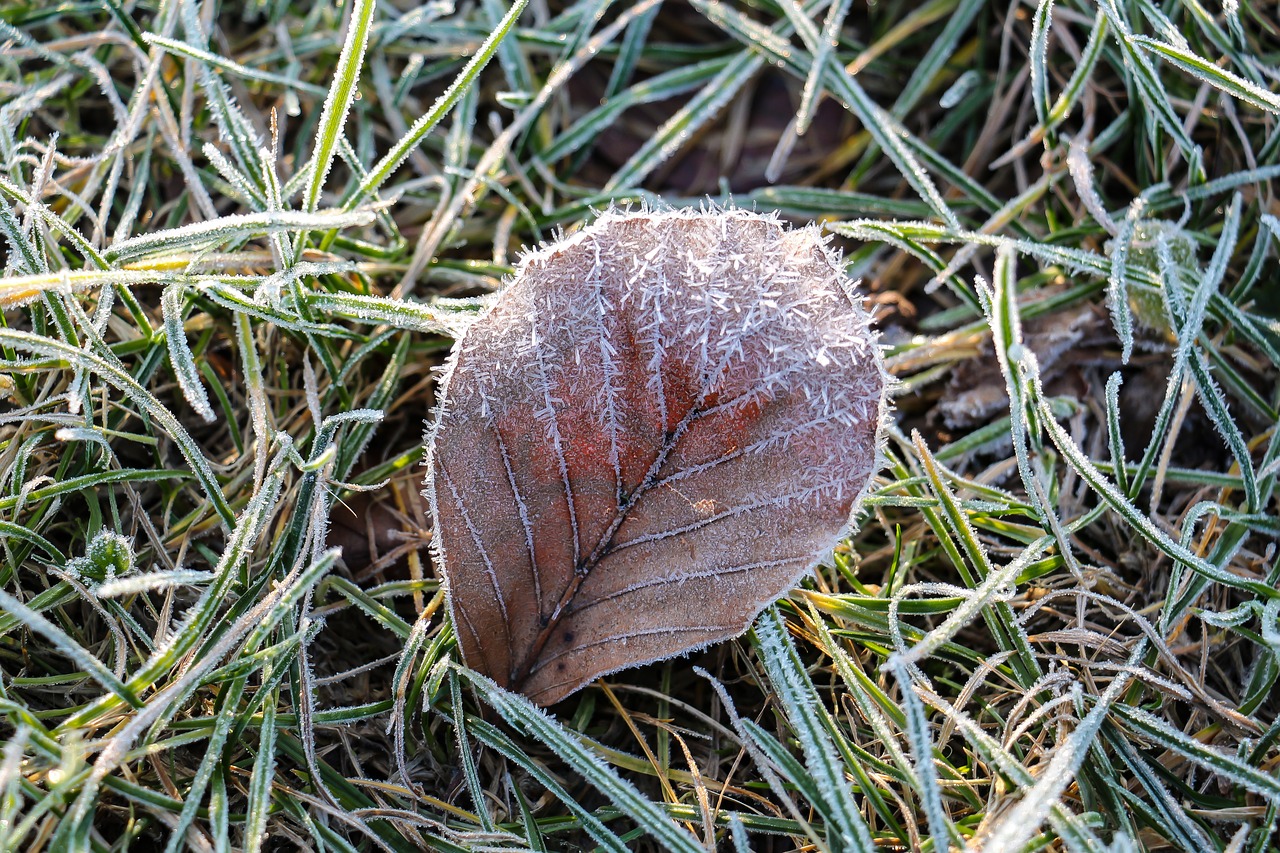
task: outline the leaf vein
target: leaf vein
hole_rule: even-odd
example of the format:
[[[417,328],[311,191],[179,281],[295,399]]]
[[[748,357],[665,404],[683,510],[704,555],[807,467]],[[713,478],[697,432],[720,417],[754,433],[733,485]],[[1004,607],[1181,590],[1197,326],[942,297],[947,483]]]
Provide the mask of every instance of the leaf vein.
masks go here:
[[[579,608],[570,609],[569,615],[578,615],[600,604],[652,587],[683,583],[692,580],[699,580],[716,577],[721,577],[768,568],[775,568],[792,563],[799,562],[807,563],[813,558],[811,553],[771,560],[745,563],[677,575],[664,576],[631,585],[604,596],[593,599]]]
[[[492,427],[495,435],[501,457],[525,535],[533,586],[538,606],[539,618],[542,614],[543,597],[541,589],[540,574],[537,563],[533,531],[526,503],[519,489],[514,470],[506,443],[496,423]]]
[[[739,505],[691,523],[662,531],[642,535],[626,541],[615,543],[608,553],[616,553],[624,549],[649,542],[657,541],[697,531],[720,521],[761,509],[783,507],[792,502],[816,496],[822,491],[834,488],[839,490],[842,484],[828,483],[780,496],[772,496],[766,499]]]
[[[453,479],[449,474],[442,460],[437,457],[438,470],[445,483],[484,564],[486,574],[493,588],[495,596],[503,617],[504,632],[506,632],[510,642],[509,627],[510,622],[504,596],[493,564],[479,531],[475,525]]]
[[[547,372],[542,338],[534,332],[533,347],[538,369],[545,407],[539,417],[546,420],[548,432],[552,442],[563,484],[573,543],[573,559],[575,567],[580,563],[580,537],[567,459],[563,449],[557,414],[557,404],[561,402],[552,398],[550,381]]]

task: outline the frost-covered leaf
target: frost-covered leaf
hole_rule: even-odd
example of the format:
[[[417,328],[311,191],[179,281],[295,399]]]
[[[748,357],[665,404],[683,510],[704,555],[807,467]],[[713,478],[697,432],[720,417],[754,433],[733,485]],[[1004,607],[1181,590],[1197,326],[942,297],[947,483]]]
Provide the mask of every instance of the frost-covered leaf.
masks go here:
[[[740,634],[766,605],[782,595],[836,544],[876,469],[878,427],[883,417],[886,376],[868,317],[851,297],[838,263],[815,229],[788,231],[773,218],[731,209],[707,213],[610,213],[592,227],[527,257],[495,306],[459,339],[445,376],[427,458],[437,557],[448,582],[457,635],[467,664],[546,706],[611,671],[676,655]]]

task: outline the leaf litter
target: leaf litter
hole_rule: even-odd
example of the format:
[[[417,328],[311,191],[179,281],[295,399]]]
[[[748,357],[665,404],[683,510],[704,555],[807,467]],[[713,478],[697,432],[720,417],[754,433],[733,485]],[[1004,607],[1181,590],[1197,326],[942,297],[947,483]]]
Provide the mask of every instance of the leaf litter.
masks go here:
[[[458,638],[468,665],[548,706],[610,671],[678,655],[742,633],[763,608],[785,593],[848,533],[851,518],[876,471],[888,380],[870,321],[817,228],[786,230],[778,219],[726,208],[702,212],[608,210],[594,225],[526,256],[494,307],[459,339],[441,381],[441,401],[430,432],[428,493],[432,505],[437,563],[447,579]]]

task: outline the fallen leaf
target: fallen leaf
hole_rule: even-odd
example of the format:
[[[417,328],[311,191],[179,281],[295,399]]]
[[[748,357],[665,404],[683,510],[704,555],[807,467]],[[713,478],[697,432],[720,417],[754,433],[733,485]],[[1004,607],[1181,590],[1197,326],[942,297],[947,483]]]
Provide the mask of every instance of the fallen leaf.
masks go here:
[[[674,656],[741,634],[764,607],[784,594],[840,541],[877,468],[878,432],[885,410],[886,371],[868,319],[817,228],[788,230],[774,218],[736,209],[707,212],[607,212],[594,225],[525,257],[508,288],[456,343],[445,373],[429,440],[427,494],[432,508],[437,565],[446,580],[456,633],[467,665],[546,706],[615,670]]]

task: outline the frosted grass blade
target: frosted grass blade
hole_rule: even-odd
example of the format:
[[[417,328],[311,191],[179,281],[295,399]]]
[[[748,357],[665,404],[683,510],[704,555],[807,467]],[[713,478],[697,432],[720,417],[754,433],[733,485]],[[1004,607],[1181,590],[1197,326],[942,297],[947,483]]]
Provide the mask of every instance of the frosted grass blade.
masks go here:
[[[348,29],[331,86],[325,99],[319,123],[315,147],[311,159],[309,180],[305,194],[305,210],[310,213],[317,210],[322,189],[337,151],[339,138],[343,134],[347,117],[355,98],[377,0],[353,0]]]
[[[121,265],[144,258],[221,245],[237,239],[284,232],[303,232],[364,226],[373,222],[373,213],[362,211],[346,212],[334,211],[232,214],[215,219],[141,235],[117,242],[108,249],[104,257],[116,265]]]
[[[357,189],[345,203],[345,209],[350,210],[373,195],[423,141],[431,131],[472,87],[477,77],[507,36],[529,0],[515,0],[506,14],[494,27],[447,90],[434,102],[430,109],[419,118],[378,163],[371,167]]]
[[[823,713],[816,700],[817,691],[800,664],[794,647],[788,639],[776,608],[770,608],[758,619],[755,627],[759,652],[772,686],[780,699],[780,705],[798,739],[805,762],[805,770],[813,779],[819,799],[813,804],[823,812],[829,821],[828,840],[843,849],[870,851],[876,849],[870,831],[852,796],[851,786],[839,761],[834,746],[818,716]],[[838,831],[838,841],[829,835]]]
[[[207,394],[201,381],[194,357],[187,341],[183,323],[183,306],[184,298],[181,288],[171,285],[162,292],[162,310],[170,361],[184,396],[198,416],[207,423],[213,423],[216,419]]]
[[[1192,52],[1184,45],[1177,45],[1144,36],[1134,36],[1129,40],[1134,44],[1164,59],[1190,75],[1228,95],[1264,111],[1280,115],[1280,97],[1256,84]]]
[[[484,701],[510,725],[554,749],[557,755],[569,764],[580,777],[607,797],[664,847],[677,853],[697,853],[702,849],[694,837],[679,829],[659,808],[597,757],[582,741],[580,736],[566,729],[524,697],[501,689],[490,680],[474,672],[460,669],[460,673],[464,675]]]

